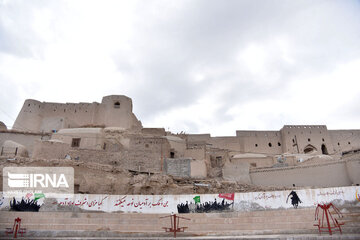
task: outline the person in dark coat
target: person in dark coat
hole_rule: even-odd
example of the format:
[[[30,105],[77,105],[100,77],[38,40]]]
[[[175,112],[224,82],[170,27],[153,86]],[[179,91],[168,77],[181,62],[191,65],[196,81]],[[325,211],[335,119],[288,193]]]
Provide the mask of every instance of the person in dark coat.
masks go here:
[[[288,199],[291,195],[291,203],[295,209],[297,208],[299,203],[303,203],[302,202],[295,191],[293,190],[288,196],[286,202],[287,204],[288,200]],[[293,187],[295,187],[295,184],[293,184]]]

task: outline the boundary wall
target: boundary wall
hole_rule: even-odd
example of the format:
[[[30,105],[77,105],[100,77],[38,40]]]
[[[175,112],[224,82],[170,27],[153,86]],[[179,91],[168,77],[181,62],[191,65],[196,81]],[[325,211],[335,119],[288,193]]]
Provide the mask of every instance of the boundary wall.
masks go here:
[[[349,161],[345,160],[322,164],[297,166],[292,167],[276,168],[256,170],[250,171],[250,177],[253,184],[263,186],[292,186],[294,183],[297,186],[329,187],[335,187],[348,186],[352,184],[360,184],[360,182],[352,182],[360,179],[353,175],[360,172],[360,159],[355,159]],[[349,163],[351,166],[351,171],[349,171]]]
[[[293,208],[290,197],[288,200],[291,190],[285,191],[253,192],[244,193],[224,194],[203,194],[181,195],[102,195],[76,194],[71,198],[41,198],[37,202],[40,206],[40,211],[56,212],[61,211],[67,212],[92,211],[112,212],[135,213],[178,213],[183,207],[187,206],[190,212],[194,212],[197,206],[208,206],[208,213],[212,211],[211,205],[226,206],[226,207],[215,208],[213,212],[235,212]],[[320,203],[327,203],[332,202],[338,207],[360,207],[360,186],[350,186],[348,187],[307,189],[302,189],[294,190],[302,202],[299,204],[299,208],[304,208],[315,207]],[[9,211],[11,198],[5,198],[1,192],[0,197],[0,211]],[[198,200],[196,204],[194,198]],[[228,198],[221,198],[225,196]]]
[[[27,150],[30,157],[32,154],[37,140],[46,140],[50,139],[50,135],[46,134],[41,134],[24,132],[6,131],[0,131],[0,150],[3,145],[5,141],[10,140],[19,144],[23,145]]]

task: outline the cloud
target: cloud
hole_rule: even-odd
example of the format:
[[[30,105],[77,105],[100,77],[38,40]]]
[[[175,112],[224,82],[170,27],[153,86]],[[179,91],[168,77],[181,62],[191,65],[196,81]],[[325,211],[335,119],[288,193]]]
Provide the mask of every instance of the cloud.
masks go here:
[[[248,1],[187,0],[179,1],[56,1],[39,2],[0,1],[0,82],[9,81],[17,93],[17,106],[22,104],[25,98],[35,98],[41,101],[73,102],[82,101],[100,101],[103,95],[123,94],[133,98],[135,112],[146,127],[166,127],[178,132],[183,130],[196,133],[207,132],[217,135],[234,135],[236,129],[279,129],[285,124],[328,124],[338,127],[354,126],[360,119],[358,115],[350,113],[357,106],[359,91],[357,87],[358,65],[360,58],[360,21],[358,1],[318,1],[310,3],[306,1]],[[347,119],[339,115],[348,108]]]

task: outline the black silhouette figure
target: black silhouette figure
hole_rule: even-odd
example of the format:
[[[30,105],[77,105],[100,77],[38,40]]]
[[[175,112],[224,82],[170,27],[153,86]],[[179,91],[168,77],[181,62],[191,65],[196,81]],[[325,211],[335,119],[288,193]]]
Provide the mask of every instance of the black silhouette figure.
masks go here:
[[[291,191],[291,192],[288,196],[286,202],[287,204],[289,196],[291,196],[291,203],[295,209],[297,208],[299,203],[303,203],[302,202],[295,191]]]
[[[23,197],[22,199],[19,203],[14,197],[12,201],[10,201],[10,207],[12,211],[23,211],[38,212],[40,207],[42,206],[38,205],[36,201],[27,199],[25,201]]]
[[[230,207],[233,203],[234,202],[230,203],[225,202],[225,199],[222,200],[222,202],[217,202],[216,198],[214,202],[207,202],[200,204],[196,204],[196,208],[194,210],[195,213],[202,213],[215,212],[230,211]],[[178,211],[178,213],[190,213],[190,210],[188,202],[186,200],[186,204],[181,203],[177,205]]]

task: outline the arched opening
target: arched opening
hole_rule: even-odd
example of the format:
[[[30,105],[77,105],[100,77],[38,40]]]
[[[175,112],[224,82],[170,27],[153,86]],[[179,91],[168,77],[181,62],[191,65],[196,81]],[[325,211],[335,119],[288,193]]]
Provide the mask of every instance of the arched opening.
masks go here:
[[[304,153],[307,154],[312,153],[318,150],[313,146],[314,145],[308,144],[304,149]]]
[[[327,155],[328,155],[328,152],[326,147],[325,144],[322,144],[321,148],[322,152],[322,154]]]
[[[120,102],[115,102],[114,104],[114,108],[120,108]]]

